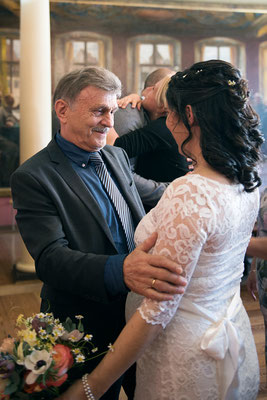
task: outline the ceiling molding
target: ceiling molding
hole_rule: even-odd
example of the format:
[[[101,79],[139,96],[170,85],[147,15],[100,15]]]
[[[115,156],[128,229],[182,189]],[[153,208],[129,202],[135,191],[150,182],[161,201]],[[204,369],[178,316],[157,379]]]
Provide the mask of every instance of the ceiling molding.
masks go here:
[[[76,4],[120,6],[127,7],[159,8],[164,9],[198,10],[199,11],[220,11],[256,13],[260,13],[267,14],[267,4],[266,0],[254,0],[252,4],[252,0],[224,0],[222,5],[221,0],[203,0],[199,1],[193,0],[176,0],[162,2],[162,0],[126,0],[128,1],[122,0],[64,0],[64,3]],[[51,3],[62,3],[62,0],[50,0]]]

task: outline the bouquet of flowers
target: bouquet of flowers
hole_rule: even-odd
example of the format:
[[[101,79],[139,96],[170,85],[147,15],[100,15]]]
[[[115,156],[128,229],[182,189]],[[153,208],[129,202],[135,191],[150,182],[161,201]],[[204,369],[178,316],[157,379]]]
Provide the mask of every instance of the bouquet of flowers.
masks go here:
[[[0,347],[0,399],[11,400],[45,399],[57,397],[59,392],[58,388],[67,380],[68,376],[67,372],[73,367],[80,365],[86,361],[99,356],[103,353],[97,355],[91,353],[96,353],[98,349],[92,343],[92,335],[88,334],[84,334],[81,315],[76,315],[77,325],[69,318],[63,323],[53,317],[53,313],[40,313],[25,319],[23,315],[19,315],[17,322],[18,329],[17,338],[13,338],[9,337],[5,339]]]

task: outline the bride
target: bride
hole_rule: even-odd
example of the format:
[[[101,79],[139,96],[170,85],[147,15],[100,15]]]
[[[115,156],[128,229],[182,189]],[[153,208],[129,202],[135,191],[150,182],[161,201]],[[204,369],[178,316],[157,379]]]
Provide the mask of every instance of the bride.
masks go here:
[[[260,157],[259,150],[262,140],[258,127],[258,117],[249,105],[247,83],[241,76],[239,71],[230,64],[219,60],[198,63],[182,72],[177,72],[171,79],[167,92],[168,108],[167,125],[176,141],[181,153],[193,159],[195,164],[194,172],[175,180],[169,185],[157,206],[144,217],[137,228],[135,235],[136,245],[141,244],[154,230],[159,234],[153,253],[166,255],[181,265],[188,282],[184,295],[175,295],[171,301],[156,302],[131,293],[127,296],[127,324],[108,353],[94,371],[75,383],[60,399],[99,399],[111,385],[137,360],[137,379],[135,400],[236,400],[252,400],[257,398],[259,379],[259,370],[256,349],[248,317],[240,298],[240,282],[243,271],[243,260],[257,214],[259,201],[257,187],[261,183],[256,167]],[[157,280],[153,279],[150,287],[157,287]]]

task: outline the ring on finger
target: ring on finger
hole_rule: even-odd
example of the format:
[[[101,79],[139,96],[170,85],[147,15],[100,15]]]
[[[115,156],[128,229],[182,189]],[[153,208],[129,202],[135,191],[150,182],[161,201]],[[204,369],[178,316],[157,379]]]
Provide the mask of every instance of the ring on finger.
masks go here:
[[[155,284],[156,280],[156,279],[153,279],[151,285],[152,289]]]

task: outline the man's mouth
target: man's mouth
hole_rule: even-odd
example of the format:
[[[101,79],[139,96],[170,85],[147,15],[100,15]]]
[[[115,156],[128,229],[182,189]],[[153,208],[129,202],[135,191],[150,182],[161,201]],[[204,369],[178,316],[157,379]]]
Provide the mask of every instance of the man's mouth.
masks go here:
[[[95,132],[101,133],[103,134],[107,134],[109,130],[109,128],[105,127],[107,128],[93,128],[92,131]]]

